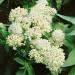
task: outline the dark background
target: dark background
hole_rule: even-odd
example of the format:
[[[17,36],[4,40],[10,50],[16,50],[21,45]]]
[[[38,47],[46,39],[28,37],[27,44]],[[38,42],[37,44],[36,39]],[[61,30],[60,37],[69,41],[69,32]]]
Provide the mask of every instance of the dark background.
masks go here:
[[[16,72],[19,65],[20,64],[18,64],[12,60],[5,50],[3,46],[0,45],[0,75],[11,75],[15,75],[15,71]],[[9,23],[8,19],[8,15],[11,9],[16,7],[20,5],[21,7],[22,3],[21,5],[22,1],[23,0],[17,0],[15,3],[15,0],[5,0],[5,3],[4,1],[0,7],[0,22],[7,23]],[[71,16],[75,16],[75,0],[69,0],[71,1],[62,7],[61,8],[59,12],[58,13],[65,15]],[[46,70],[44,65],[40,64],[34,64],[33,66],[35,70],[36,75],[46,75]],[[71,68],[70,67],[66,69],[68,70],[64,72],[61,72],[63,73],[59,75],[68,75],[68,73]],[[9,68],[11,69],[8,69]],[[7,71],[7,74],[6,73]]]

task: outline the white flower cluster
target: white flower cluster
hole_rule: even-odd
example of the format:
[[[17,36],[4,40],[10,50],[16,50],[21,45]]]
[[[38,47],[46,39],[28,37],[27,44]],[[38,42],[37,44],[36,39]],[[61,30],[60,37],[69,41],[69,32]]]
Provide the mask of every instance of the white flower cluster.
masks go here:
[[[60,47],[62,46],[64,42],[65,36],[64,32],[60,29],[57,29],[53,31],[52,36],[49,40],[50,41],[52,45]]]
[[[22,28],[19,23],[17,23],[13,22],[10,26],[8,30],[10,32],[8,33],[18,34],[22,34],[23,31]]]
[[[22,8],[18,7],[19,8],[12,9],[9,16],[9,20],[14,22],[15,21],[21,22],[24,16],[25,17],[28,13],[27,9]]]
[[[24,37],[22,35],[12,34],[8,36],[6,42],[9,46],[13,47],[13,49],[17,49],[15,48],[24,44],[22,43],[24,39]]]
[[[6,41],[8,45],[15,48],[21,46],[26,42],[26,38],[25,37],[29,38],[30,44],[31,44],[30,46],[32,49],[29,53],[30,58],[34,58],[34,59],[37,63],[41,63],[46,65],[49,70],[54,71],[58,71],[63,64],[65,60],[65,58],[64,54],[63,49],[59,48],[63,45],[64,38],[65,40],[65,35],[63,31],[59,29],[53,30],[52,27],[52,20],[54,16],[57,12],[55,8],[52,8],[48,6],[48,4],[47,0],[39,0],[35,3],[37,4],[31,8],[30,12],[27,11],[27,9],[21,8],[19,7],[11,10],[9,17],[9,19],[11,22],[12,23],[8,29],[8,31],[10,34],[9,36],[8,34],[7,40],[8,41]],[[43,36],[45,32],[49,34],[52,34],[52,36],[47,39],[43,38]]]
[[[41,30],[37,27],[33,27],[31,28],[26,32],[30,39],[34,39],[42,37],[42,35]]]
[[[52,37],[54,40],[60,42],[58,41],[62,42],[64,39],[65,34],[64,34],[62,30],[58,29],[56,30],[54,30],[53,34],[52,32]]]
[[[51,71],[56,71],[54,72],[58,71],[56,72],[60,71],[60,67],[64,64],[65,60],[65,56],[63,50],[63,49],[56,47],[52,47],[51,50],[46,51],[44,55],[44,63],[48,69],[49,68]]]
[[[12,23],[8,29],[8,32],[11,34],[19,34],[17,35],[21,34],[29,37],[31,41],[33,39],[41,38],[44,33],[44,32],[48,32],[52,31],[52,26],[51,25],[53,16],[56,14],[56,9],[52,8],[48,6],[48,2],[46,0],[42,1],[44,0],[38,0],[36,5],[35,6],[31,8],[30,12],[28,14],[28,10],[23,8],[18,7],[14,9],[12,9],[9,15],[9,19],[11,22]]]
[[[9,20],[11,21],[11,25],[9,26],[8,31],[10,34],[9,36],[8,34],[7,40],[7,44],[12,47],[16,47],[14,48],[24,45],[22,42],[24,42],[25,44],[26,39],[25,41],[26,36],[24,36],[25,32],[29,29],[29,27],[31,24],[31,22],[28,16],[28,10],[23,8],[18,7],[16,8],[11,10],[10,14],[9,15]],[[21,43],[22,43],[22,44],[21,45]]]
[[[29,54],[30,58],[34,58],[34,60],[38,63],[42,63],[43,61],[43,56],[39,53],[40,52],[35,49],[32,49]]]
[[[29,15],[31,16],[32,22],[33,25],[32,25],[32,29],[33,27],[38,27],[42,31],[40,33],[43,34],[44,32],[51,32],[52,31],[52,26],[51,27],[52,19],[53,17],[57,12],[56,12],[56,9],[52,8],[48,6],[48,2],[46,0],[38,0],[37,3],[34,7],[32,7]],[[39,32],[38,33],[39,33]]]
[[[42,50],[50,49],[51,48],[50,43],[49,41],[48,43],[48,40],[40,38],[40,39],[33,40],[31,43],[32,43],[32,47],[37,49],[39,50],[43,49]]]
[[[31,43],[33,44],[31,45],[33,49],[29,52],[29,54],[30,58],[34,58],[37,63],[41,63],[46,65],[47,68],[49,68],[49,70],[53,72],[53,71],[57,71],[58,72],[59,71],[61,66],[64,64],[65,60],[65,55],[62,48],[60,48],[56,46],[51,46],[49,41],[48,43],[48,40],[42,39],[41,39],[37,39],[39,40],[35,40]]]

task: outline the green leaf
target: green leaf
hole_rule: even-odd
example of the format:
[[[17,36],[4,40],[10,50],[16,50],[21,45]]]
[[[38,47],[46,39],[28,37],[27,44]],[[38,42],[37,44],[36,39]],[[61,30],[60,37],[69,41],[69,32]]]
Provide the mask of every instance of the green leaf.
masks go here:
[[[62,67],[66,67],[70,66],[75,65],[75,49],[71,51],[67,59]]]
[[[24,70],[18,70],[16,74],[17,75],[25,75],[24,72]]]
[[[70,22],[75,25],[75,17],[70,16],[66,16],[58,14],[56,15],[63,19],[69,22]]]
[[[74,45],[72,41],[66,39],[65,41],[64,39],[64,45],[69,48],[70,52],[73,48],[74,49],[75,46]]]
[[[69,28],[68,26],[67,29],[65,30],[66,34],[67,34],[71,33],[74,29],[75,31],[75,25],[74,25]]]
[[[74,30],[67,35],[72,35],[70,36],[75,35],[75,30]]]
[[[0,38],[3,37],[1,38],[6,38],[6,37],[8,34],[6,26],[2,23],[0,23],[0,36],[1,34]]]
[[[73,67],[69,73],[68,75],[75,75],[75,67]]]
[[[4,0],[0,0],[0,6],[2,4]]]
[[[26,61],[25,62],[25,67],[28,73],[28,75],[35,75],[32,65]]]
[[[18,57],[14,59],[15,61],[24,66],[28,73],[28,75],[35,75],[31,64],[25,60],[19,57]]]
[[[23,65],[25,65],[25,60],[19,57],[16,57],[14,60],[20,64]]]

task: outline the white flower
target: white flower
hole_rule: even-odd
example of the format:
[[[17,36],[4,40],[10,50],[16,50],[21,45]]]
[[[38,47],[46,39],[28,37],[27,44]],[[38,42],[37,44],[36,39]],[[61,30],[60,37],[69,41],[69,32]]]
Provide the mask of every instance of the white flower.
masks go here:
[[[41,29],[40,31],[39,27],[35,26],[37,27],[28,28],[30,29],[26,32],[28,36],[32,39],[40,38],[42,36]]]
[[[53,34],[52,32],[52,37],[54,41],[59,42],[60,42],[64,41],[65,37],[65,36],[64,32],[60,29],[55,29],[57,30],[54,30]]]
[[[9,19],[11,22],[16,21],[21,22],[23,17],[25,17],[28,13],[27,9],[22,8],[18,7],[16,8],[11,10],[10,14],[9,15]]]
[[[9,33],[18,34],[22,34],[23,31],[21,26],[20,23],[15,23],[13,22],[8,29]]]
[[[33,47],[40,50],[44,50],[42,49],[46,50],[51,48],[50,43],[49,41],[48,43],[48,40],[40,38],[38,39],[32,40],[31,42]]]
[[[63,49],[56,47],[52,47],[52,50],[45,52],[44,61],[44,63],[46,66],[48,68],[52,71],[57,71],[58,72],[59,71],[61,66],[64,64],[65,60],[65,55],[63,51]]]
[[[42,31],[42,33],[47,32],[53,31],[52,30],[52,26],[51,28],[52,20],[53,16],[55,15],[57,11],[56,10],[55,8],[51,8],[51,7],[44,5],[43,7],[42,4],[39,2],[43,2],[41,3],[45,2],[42,0],[39,0],[37,4],[32,8],[31,9],[30,14],[32,21],[32,26],[39,26],[39,27]],[[46,0],[45,1],[47,2]],[[39,6],[39,4],[40,4],[40,5]]]
[[[30,58],[34,58],[34,60],[38,63],[42,63],[43,61],[43,56],[41,56],[39,52],[35,49],[32,49],[29,53]]]
[[[31,7],[30,15],[33,20],[35,20],[36,23],[38,20],[41,20],[41,17],[43,21],[45,19],[46,20],[51,24],[52,23],[52,19],[53,17],[56,13],[56,9],[52,8],[48,6],[40,6],[43,4],[39,5],[35,5],[32,9]],[[36,22],[36,20],[37,20],[37,21]]]
[[[32,16],[33,21],[32,22],[32,26],[38,26],[42,32],[42,33],[47,32],[53,31],[52,30],[52,28],[50,24],[52,23],[52,16],[51,19],[47,18],[46,16],[38,15],[36,16],[35,14],[33,18]]]
[[[41,29],[42,33],[47,32],[51,32],[52,31],[52,27],[49,23],[44,21],[43,23],[44,24],[40,26],[40,31]]]
[[[15,47],[16,48],[18,46],[22,46],[23,45],[22,41],[23,43],[24,37],[22,35],[12,34],[10,36],[9,34],[7,38],[6,39],[6,43],[10,46],[14,48]]]
[[[64,40],[62,41],[56,41],[51,37],[48,39],[51,44],[51,46],[55,46],[59,47],[63,46],[64,42]]]
[[[42,1],[44,0],[40,0],[38,1],[39,3],[35,5],[35,6],[31,8],[30,15],[33,17],[37,17],[41,16],[41,15],[46,17],[47,18],[48,16],[48,20],[49,18],[51,23],[51,20],[53,17],[57,12],[55,8],[52,8],[48,6],[42,4],[41,1],[43,2],[46,1],[45,4],[47,1],[46,0]]]
[[[31,24],[31,20],[29,16],[23,18],[21,23],[20,23],[24,31],[27,31],[29,28]]]
[[[62,69],[61,68],[65,61],[65,55],[63,51],[63,49],[56,47],[55,48],[54,46],[50,48],[45,50],[43,49],[38,50],[36,49],[32,49],[29,53],[30,58],[32,58],[36,61],[35,62],[44,64],[44,66],[45,64],[47,68],[52,72],[58,72]]]
[[[38,4],[48,5],[48,4],[47,0],[38,0],[37,3]]]
[[[48,8],[51,9],[47,11],[51,14],[50,15],[54,16],[57,12],[58,11],[54,8]]]

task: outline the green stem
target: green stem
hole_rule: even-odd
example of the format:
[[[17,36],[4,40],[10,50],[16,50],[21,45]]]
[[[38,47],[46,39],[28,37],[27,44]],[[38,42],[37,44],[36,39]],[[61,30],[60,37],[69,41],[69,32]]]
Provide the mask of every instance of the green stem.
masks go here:
[[[24,73],[23,75],[26,75],[26,70],[25,68]]]
[[[35,73],[34,72],[31,64],[27,62],[25,62],[25,67],[28,73],[28,75],[35,75]]]

